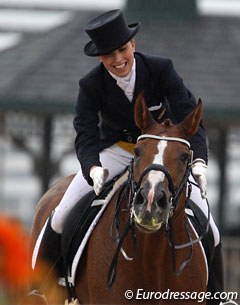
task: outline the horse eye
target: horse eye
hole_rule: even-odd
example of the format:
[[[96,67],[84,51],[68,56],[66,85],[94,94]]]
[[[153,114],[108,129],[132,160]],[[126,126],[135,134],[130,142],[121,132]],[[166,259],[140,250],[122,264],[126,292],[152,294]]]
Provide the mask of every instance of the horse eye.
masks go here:
[[[137,147],[135,147],[133,151],[135,156],[135,157],[139,157],[140,155],[140,149]]]
[[[184,163],[187,163],[189,159],[189,154],[185,153],[184,153],[180,156],[180,160]]]

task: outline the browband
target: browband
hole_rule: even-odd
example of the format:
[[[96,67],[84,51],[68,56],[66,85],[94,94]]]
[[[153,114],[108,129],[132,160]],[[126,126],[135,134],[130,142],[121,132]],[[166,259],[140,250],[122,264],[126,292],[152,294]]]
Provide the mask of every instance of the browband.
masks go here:
[[[180,142],[185,144],[190,148],[191,146],[189,142],[189,141],[186,140],[181,138],[175,137],[170,137],[160,136],[148,134],[142,134],[144,135],[140,135],[137,139],[137,142],[142,139],[146,138],[150,138],[158,140],[173,141]]]

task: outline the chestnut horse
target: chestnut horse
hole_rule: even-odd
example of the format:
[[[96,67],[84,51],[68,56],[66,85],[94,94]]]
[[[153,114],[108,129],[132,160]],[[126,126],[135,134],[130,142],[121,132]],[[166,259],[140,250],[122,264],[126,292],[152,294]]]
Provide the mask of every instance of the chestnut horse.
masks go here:
[[[196,294],[206,292],[207,288],[208,273],[206,263],[201,244],[197,241],[197,236],[189,221],[185,212],[185,205],[187,197],[187,179],[189,175],[191,166],[191,152],[188,140],[197,130],[202,114],[202,104],[200,100],[195,109],[180,123],[175,125],[168,119],[158,124],[153,118],[145,104],[144,95],[140,94],[136,101],[134,114],[136,124],[142,132],[134,149],[134,157],[126,175],[126,183],[120,186],[112,197],[102,217],[91,235],[77,269],[75,284],[75,291],[80,304],[191,304],[197,304]],[[37,207],[32,233],[34,243],[46,219],[59,202],[70,182],[73,177],[68,177],[59,182],[48,191],[40,201]],[[201,304],[206,304],[204,300]]]

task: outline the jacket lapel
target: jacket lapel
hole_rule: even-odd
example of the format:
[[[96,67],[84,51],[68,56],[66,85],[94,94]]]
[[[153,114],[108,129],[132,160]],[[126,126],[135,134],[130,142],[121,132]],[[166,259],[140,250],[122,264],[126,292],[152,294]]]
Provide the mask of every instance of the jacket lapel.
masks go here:
[[[133,99],[134,103],[135,103],[136,98],[140,92],[144,91],[145,100],[148,101],[150,100],[153,93],[153,88],[151,84],[151,78],[146,64],[143,60],[141,56],[137,53],[135,54],[136,64],[136,80],[134,94]]]

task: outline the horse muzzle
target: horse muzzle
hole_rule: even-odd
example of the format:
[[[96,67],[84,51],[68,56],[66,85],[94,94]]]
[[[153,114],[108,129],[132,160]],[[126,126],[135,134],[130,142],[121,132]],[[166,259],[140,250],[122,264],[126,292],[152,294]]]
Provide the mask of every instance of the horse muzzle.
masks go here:
[[[162,226],[167,220],[169,215],[170,207],[168,197],[166,193],[161,189],[154,192],[154,195],[150,193],[148,188],[140,188],[137,192],[133,202],[132,208],[134,220],[139,229],[147,233],[153,233],[159,230]]]

